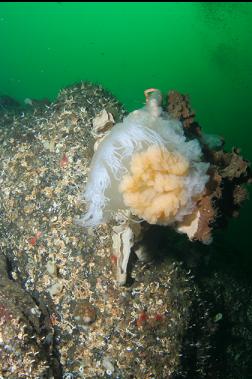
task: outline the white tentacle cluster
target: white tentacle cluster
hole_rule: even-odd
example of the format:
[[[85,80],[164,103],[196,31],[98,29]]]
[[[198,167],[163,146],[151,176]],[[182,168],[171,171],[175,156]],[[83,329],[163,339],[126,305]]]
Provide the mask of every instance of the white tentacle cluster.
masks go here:
[[[79,221],[84,227],[95,226],[112,218],[114,214],[120,210],[130,210],[132,214],[151,223],[169,225],[181,221],[183,217],[193,212],[198,196],[203,192],[208,179],[207,170],[209,165],[201,161],[201,148],[197,140],[187,140],[180,122],[170,118],[168,114],[162,111],[159,105],[159,96],[150,96],[149,100],[144,108],[131,113],[120,123],[115,125],[98,146],[92,160],[87,184],[83,195],[87,205],[87,211]]]

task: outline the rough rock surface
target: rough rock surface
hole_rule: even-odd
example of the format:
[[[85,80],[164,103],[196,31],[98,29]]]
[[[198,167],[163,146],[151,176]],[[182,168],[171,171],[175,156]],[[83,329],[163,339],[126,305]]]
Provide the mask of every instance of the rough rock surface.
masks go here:
[[[197,279],[199,263],[203,266],[201,252],[206,259],[209,253],[208,247],[199,248],[199,244],[188,242],[185,237],[173,233],[166,228],[151,227],[142,241],[153,255],[153,261],[146,264],[131,259],[130,266],[132,281],[125,287],[119,287],[115,281],[116,257],[112,255],[113,225],[102,225],[95,229],[84,230],[75,224],[75,217],[83,213],[85,206],[79,200],[87,175],[90,161],[93,153],[94,139],[91,132],[93,119],[104,110],[117,122],[126,113],[116,99],[100,87],[85,82],[62,90],[56,101],[48,105],[32,106],[25,109],[1,111],[0,142],[0,182],[1,186],[0,201],[0,248],[9,263],[8,269],[1,265],[0,292],[0,355],[3,359],[0,375],[5,378],[115,378],[120,379],[141,378],[177,379],[182,377],[205,378],[221,378],[222,366],[215,358],[215,338],[220,330],[223,301],[219,302],[217,308],[214,300],[208,301],[209,286],[204,287]],[[238,356],[235,367],[242,368],[242,376],[232,376],[232,366],[225,378],[246,378],[247,366],[241,364]],[[224,164],[223,171],[227,178],[237,172],[237,160],[232,157],[228,161],[234,169],[228,171]],[[243,198],[242,192],[236,187],[236,199]],[[4,345],[8,344],[9,356]],[[247,344],[241,344],[245,352]],[[223,291],[219,285],[219,295]]]
[[[0,359],[0,372],[2,376],[11,379],[17,378],[17,374],[21,377],[38,378],[50,378],[52,375],[54,364],[52,357],[53,343],[53,335],[48,313],[42,305],[35,302],[33,298],[8,276],[7,267],[4,256],[1,253],[0,258]]]

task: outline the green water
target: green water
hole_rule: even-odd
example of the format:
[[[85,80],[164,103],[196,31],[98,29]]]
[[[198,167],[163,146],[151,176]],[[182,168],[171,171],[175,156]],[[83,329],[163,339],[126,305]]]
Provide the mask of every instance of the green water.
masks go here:
[[[244,156],[252,160],[251,142],[252,138],[251,102],[252,83],[252,3],[111,3],[0,3],[0,31],[1,47],[0,94],[7,94],[22,101],[26,98],[55,98],[58,91],[62,87],[81,80],[93,81],[101,84],[110,90],[131,110],[142,105],[144,100],[143,90],[150,87],[157,87],[164,91],[174,89],[190,94],[193,107],[197,112],[198,120],[206,132],[225,136],[228,149],[234,144],[240,147]],[[251,246],[250,238],[252,202],[246,204],[239,219],[231,222],[226,237],[226,243],[237,247],[242,256]]]

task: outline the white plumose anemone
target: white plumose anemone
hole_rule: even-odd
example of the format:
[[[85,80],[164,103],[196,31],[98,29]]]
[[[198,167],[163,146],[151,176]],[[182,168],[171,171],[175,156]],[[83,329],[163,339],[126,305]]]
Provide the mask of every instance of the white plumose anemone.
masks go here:
[[[157,97],[152,96],[144,108],[130,113],[122,122],[115,125],[100,144],[91,161],[89,176],[83,195],[87,205],[87,211],[79,221],[84,227],[96,226],[111,219],[119,210],[129,210],[135,215],[151,224],[170,225],[183,220],[184,216],[191,214],[194,210],[197,199],[203,192],[208,179],[207,170],[209,165],[201,161],[202,152],[198,140],[186,140],[182,125],[179,121],[173,119],[158,106]]]

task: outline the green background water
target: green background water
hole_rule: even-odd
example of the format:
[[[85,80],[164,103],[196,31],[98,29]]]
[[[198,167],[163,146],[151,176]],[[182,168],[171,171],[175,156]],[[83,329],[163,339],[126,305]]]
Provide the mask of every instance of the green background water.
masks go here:
[[[244,157],[252,160],[252,124],[251,119],[252,99],[252,3],[67,3],[27,3],[0,3],[0,38],[1,44],[0,57],[0,94],[7,94],[22,101],[26,98],[55,98],[60,88],[81,80],[87,80],[102,84],[123,102],[129,111],[140,106],[144,103],[143,90],[150,87],[157,87],[164,91],[175,89],[190,95],[193,107],[197,112],[197,117],[205,132],[218,134],[225,137],[228,149],[233,145],[241,147]],[[252,207],[252,202],[246,203],[239,219],[232,221],[225,236],[226,244],[237,247],[241,256],[248,253],[250,242]]]

